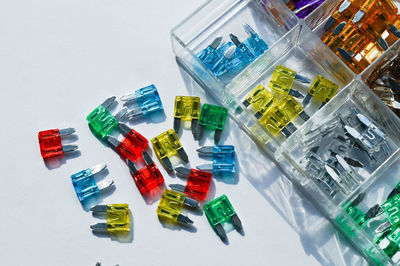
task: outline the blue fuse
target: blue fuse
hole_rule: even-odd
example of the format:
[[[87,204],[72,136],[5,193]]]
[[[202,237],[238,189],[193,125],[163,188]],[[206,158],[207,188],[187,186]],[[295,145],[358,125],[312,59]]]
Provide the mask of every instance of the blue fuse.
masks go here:
[[[224,74],[230,69],[234,68],[235,67],[230,65],[235,64],[234,60],[235,61],[242,62],[238,59],[232,59],[236,49],[235,47],[230,47],[224,54],[222,58],[216,63],[212,70],[215,75],[219,77],[220,76]]]
[[[212,55],[216,50],[220,44],[222,40],[222,37],[218,36],[220,37],[216,37],[210,45],[209,45],[199,53],[197,55],[198,58],[202,61],[206,60],[208,57],[212,56]]]
[[[265,51],[269,49],[268,45],[265,42],[248,24],[244,24],[243,26],[245,31],[249,36],[243,43],[244,44],[251,49],[251,50],[256,58],[263,54]]]
[[[236,52],[237,56],[241,59],[243,63],[247,65],[254,61],[256,58],[256,57],[252,52],[248,46],[244,43],[240,42],[239,38],[232,33],[229,35],[233,43],[235,44],[236,48]]]
[[[132,110],[127,113],[127,117],[130,119],[140,116],[145,116],[164,109],[159,95],[155,85],[152,85],[145,87],[135,91],[135,92],[121,97],[121,101],[125,101],[127,105],[128,104],[134,104],[139,106],[133,108]]]
[[[97,184],[93,176],[102,171],[106,168],[106,164],[100,164],[95,166],[79,172],[71,176],[71,179],[75,190],[79,200],[82,202],[89,198],[90,198],[98,194],[102,191],[109,188],[114,184],[114,180],[106,180],[101,182]]]
[[[204,171],[212,171],[214,175],[219,176],[230,176],[235,174],[235,165],[236,155],[235,151],[234,146],[230,145],[217,145],[213,146],[204,146],[198,149],[197,150],[200,156],[204,156],[207,157],[211,156],[213,163],[211,164],[204,164],[195,167],[198,169]]]

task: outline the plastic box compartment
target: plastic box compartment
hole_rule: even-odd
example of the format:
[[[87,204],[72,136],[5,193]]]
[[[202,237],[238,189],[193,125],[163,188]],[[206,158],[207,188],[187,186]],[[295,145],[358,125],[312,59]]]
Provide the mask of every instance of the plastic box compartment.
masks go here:
[[[172,30],[171,34],[173,47],[177,62],[206,92],[213,96],[219,103],[227,108],[232,119],[267,153],[268,157],[280,166],[290,180],[299,185],[304,194],[311,198],[320,211],[343,232],[370,262],[393,263],[382,250],[374,246],[374,236],[363,229],[358,228],[356,223],[344,210],[344,203],[354,200],[360,193],[371,190],[378,184],[391,187],[381,178],[392,164],[399,164],[400,120],[364,83],[360,75],[354,74],[320,39],[317,28],[327,19],[339,2],[329,0],[316,9],[304,20],[299,19],[279,0],[255,0],[251,1],[231,0],[222,1],[212,0],[207,2]],[[363,177],[348,190],[333,196],[315,180],[315,176],[307,168],[307,162],[303,159],[310,148],[306,134],[311,130],[320,130],[339,114],[344,117],[353,115],[353,109],[367,117],[386,134],[387,152],[382,156],[382,149],[376,154],[377,160],[370,164],[367,157],[363,159],[364,167],[360,169],[353,167],[356,176]],[[339,87],[338,92],[334,98],[321,108],[320,103],[312,102],[304,110],[311,118],[306,121],[296,118],[293,122],[297,129],[289,138],[277,135],[273,137],[256,118],[253,111],[242,104],[243,100],[258,84],[267,85],[277,64],[282,65],[296,71],[312,81],[316,75],[321,75],[336,83]],[[249,23],[268,44],[269,49],[252,63],[240,72],[226,80],[218,79],[195,55],[209,45],[216,36],[226,36],[232,32],[236,34],[243,31],[242,27],[244,23]],[[308,87],[295,82],[296,89],[305,94]],[[335,126],[343,135],[343,126],[336,122]],[[353,126],[360,130],[362,126],[353,119]],[[320,155],[326,160],[327,156],[326,151]],[[387,54],[396,47],[397,43],[386,52]],[[348,157],[354,156],[350,151]]]

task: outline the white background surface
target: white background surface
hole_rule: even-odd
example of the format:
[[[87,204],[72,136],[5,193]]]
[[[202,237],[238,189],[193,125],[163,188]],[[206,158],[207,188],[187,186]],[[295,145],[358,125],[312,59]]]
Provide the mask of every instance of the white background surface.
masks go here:
[[[0,265],[93,265],[100,260],[103,266],[116,265],[318,265],[314,258],[306,255],[297,235],[285,221],[253,187],[242,173],[244,168],[253,167],[255,171],[272,163],[261,157],[251,165],[241,164],[246,153],[237,149],[240,172],[237,185],[214,180],[215,195],[227,194],[243,223],[245,236],[233,231],[228,234],[229,245],[223,244],[211,228],[205,217],[189,213],[195,224],[195,232],[177,228],[165,228],[156,217],[157,203],[147,205],[136,187],[124,162],[110,149],[100,143],[90,132],[84,117],[110,95],[118,96],[153,83],[157,86],[164,104],[166,119],[157,123],[143,122],[131,125],[149,139],[173,126],[173,103],[175,95],[188,95],[187,90],[171,49],[169,30],[204,2],[197,0],[142,1],[102,0],[39,0],[1,0],[0,7],[0,85],[2,98],[0,174],[2,179],[0,227]],[[122,243],[93,235],[88,225],[101,221],[82,209],[71,184],[70,175],[101,162],[107,163],[110,177],[116,181],[116,190],[103,199],[103,203],[129,203],[133,216],[134,230],[132,243]],[[81,155],[75,158],[68,158],[64,164],[52,170],[48,169],[40,156],[37,131],[53,128],[70,127],[76,127]],[[190,131],[184,130],[181,139],[192,166],[206,162],[198,158],[196,150],[198,144],[194,142]],[[231,144],[233,139],[249,142],[248,137],[230,120],[223,143]],[[185,182],[167,174],[153,155],[168,184]],[[246,150],[256,150],[254,145]],[[205,144],[212,144],[210,137]]]

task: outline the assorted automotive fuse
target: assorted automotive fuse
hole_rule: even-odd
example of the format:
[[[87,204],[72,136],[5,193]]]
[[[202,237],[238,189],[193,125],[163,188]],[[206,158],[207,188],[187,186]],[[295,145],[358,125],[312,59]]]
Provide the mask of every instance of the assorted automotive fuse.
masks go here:
[[[215,144],[218,144],[221,138],[222,132],[224,128],[226,119],[228,112],[226,108],[219,106],[208,104],[204,104],[201,111],[200,115],[199,124],[199,139],[201,139],[203,135],[205,127],[206,128],[211,130],[215,130],[214,136],[214,140]]]
[[[132,106],[133,108],[127,114],[128,119],[133,119],[142,116],[148,116],[156,112],[163,110],[163,106],[158,92],[154,84],[135,91],[134,93],[125,95],[121,97],[121,101],[125,101],[127,106]]]
[[[204,146],[197,149],[199,155],[205,157],[211,157],[213,162],[212,164],[208,164],[198,165],[196,168],[202,171],[211,171],[214,175],[219,176],[231,176],[235,174],[236,156],[234,146],[230,145],[218,145],[214,146]]]
[[[96,183],[94,176],[106,168],[106,164],[100,164],[81,171],[71,176],[71,180],[78,198],[82,202],[88,199],[98,195],[100,192],[105,190],[109,188],[114,184],[114,180],[105,180],[99,183]]]
[[[107,233],[111,235],[118,234],[124,234],[130,232],[130,213],[128,204],[109,204],[105,205],[96,205],[90,208],[92,212],[93,216],[106,216],[106,223],[97,223],[90,226],[94,234],[95,233]]]
[[[193,136],[195,140],[199,140],[200,134],[199,126],[200,106],[200,97],[182,96],[176,96],[175,100],[174,115],[174,129],[177,134],[181,126],[181,120],[186,121],[191,121],[191,129]]]
[[[267,44],[250,25],[244,24],[243,26],[244,30],[248,36],[242,43],[237,36],[232,33],[229,33],[230,41],[226,43],[223,42],[223,37],[219,36],[214,39],[209,45],[197,54],[197,56],[214,75],[218,77],[222,77],[225,75],[236,75],[247,66],[254,61],[266,51],[269,49]]]
[[[322,41],[333,51],[356,73],[360,73],[369,65],[384,53],[400,36],[399,26],[400,22],[400,17],[398,14],[398,10],[395,4],[392,0],[372,0],[364,2],[355,0],[344,0],[328,20],[324,26],[325,33],[322,37]]]
[[[112,136],[107,136],[107,140],[110,145],[124,160],[128,159],[133,161],[137,159],[148,146],[148,140],[139,133],[134,130],[129,128],[126,124],[118,123],[120,131],[124,138],[121,142],[116,138]]]
[[[170,157],[177,155],[184,163],[188,163],[189,161],[188,157],[174,130],[170,128],[168,131],[164,132],[151,140],[152,145],[155,152],[158,158],[166,169],[169,171],[173,171],[173,167],[171,162]]]
[[[215,231],[221,239],[221,240],[226,241],[227,237],[223,224],[228,222],[232,223],[234,227],[237,231],[241,232],[243,229],[241,221],[235,211],[226,195],[223,195],[219,197],[204,205],[203,208],[205,214],[210,224]]]
[[[193,198],[199,200],[205,200],[207,196],[212,177],[210,173],[194,169],[191,169],[183,167],[176,167],[175,170],[177,174],[182,177],[187,178],[187,182],[186,186],[178,184],[174,184],[168,186],[172,189],[179,192],[184,193]]]
[[[175,223],[180,223],[184,225],[190,225],[194,222],[186,216],[182,214],[182,209],[183,211],[184,206],[192,208],[197,208],[201,205],[197,201],[186,196],[180,193],[170,190],[166,189],[163,193],[157,209],[157,213],[159,218]]]
[[[127,109],[123,108],[114,116],[110,113],[110,109],[112,105],[114,105],[116,97],[112,96],[90,113],[86,118],[89,123],[89,126],[93,134],[100,139],[105,140],[112,131],[118,127],[119,120],[125,116]]]
[[[142,151],[145,163],[144,167],[138,170],[135,165],[134,162],[127,158],[127,164],[130,170],[130,172],[141,194],[145,194],[160,186],[160,185],[164,183],[164,179],[163,176],[153,161],[150,156],[146,151]]]
[[[38,136],[40,148],[40,151],[43,158],[44,159],[61,156],[67,153],[72,152],[78,149],[78,145],[62,145],[62,138],[70,135],[75,132],[75,128],[67,128],[63,129],[52,129],[38,132]]]

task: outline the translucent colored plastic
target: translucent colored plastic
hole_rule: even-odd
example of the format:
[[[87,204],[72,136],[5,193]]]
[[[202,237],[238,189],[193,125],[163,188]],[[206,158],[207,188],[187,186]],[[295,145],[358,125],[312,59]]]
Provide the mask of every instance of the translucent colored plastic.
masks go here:
[[[201,200],[205,200],[206,199],[211,181],[211,174],[206,172],[194,169],[191,169],[184,192],[186,194],[190,196],[195,199]]]
[[[58,129],[52,129],[50,130],[42,131],[38,133],[38,136],[41,154],[44,159],[63,155],[63,153],[61,139],[60,133]]]
[[[93,133],[98,137],[104,140],[105,140],[110,133],[118,126],[118,121],[104,106],[100,105],[87,116],[87,121],[89,122],[89,126]]]
[[[112,234],[125,233],[130,231],[130,219],[129,208],[128,204],[108,204],[107,207],[106,217],[107,221],[107,231]]]

